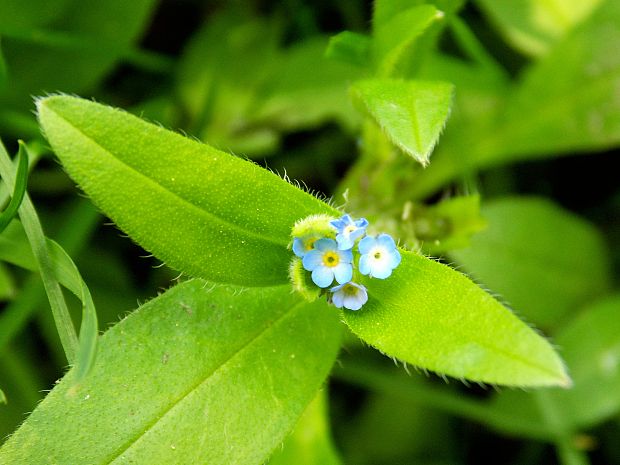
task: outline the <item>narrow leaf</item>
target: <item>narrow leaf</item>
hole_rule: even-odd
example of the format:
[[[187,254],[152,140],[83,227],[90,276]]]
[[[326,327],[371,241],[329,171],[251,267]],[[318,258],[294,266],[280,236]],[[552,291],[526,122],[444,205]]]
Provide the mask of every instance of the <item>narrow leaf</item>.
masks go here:
[[[608,250],[600,234],[593,225],[546,200],[538,198],[514,198],[496,200],[483,207],[483,215],[488,221],[489,227],[473,237],[469,248],[453,251],[451,256],[485,286],[498,293],[530,321],[545,327],[556,325],[568,311],[575,310],[594,297],[601,295],[610,285]]]
[[[28,159],[28,153],[23,142],[20,141],[19,146],[19,150],[17,155],[18,159],[18,164],[15,179],[15,185],[11,199],[6,209],[0,213],[0,234],[4,231],[10,222],[16,215],[25,193],[27,185],[29,164]]]
[[[401,251],[403,261],[388,280],[366,279],[364,284],[368,287],[369,299],[362,312],[345,312],[344,318],[349,327],[363,340],[388,355],[414,365],[458,378],[488,383],[524,386],[569,385],[570,381],[558,356],[548,342],[465,276],[442,264],[410,252]]]
[[[0,391],[0,404],[7,404],[7,398],[1,388]]]
[[[67,360],[70,364],[74,363],[78,344],[77,336],[59,284],[54,275],[53,269],[45,236],[35,209],[27,194],[26,194],[19,208],[19,215],[30,244],[31,249],[37,263],[52,312],[56,326]],[[9,187],[14,189],[15,181],[15,175],[11,161],[0,141],[0,173]]]
[[[206,282],[195,280],[178,285],[144,306],[108,331],[102,338],[99,353],[92,372],[80,385],[73,384],[73,370],[56,386],[0,451],[0,461],[4,464],[77,464],[165,463],[262,464],[292,428],[328,373],[339,347],[340,331],[337,312],[322,303],[308,304],[299,301],[286,286],[245,290],[224,287],[208,290]]]
[[[39,100],[38,105],[40,122],[49,141],[68,172],[92,198],[94,202],[137,242],[173,267],[194,276],[203,277],[215,282],[234,283],[250,286],[272,285],[287,282],[287,270],[291,255],[287,248],[291,228],[296,220],[315,213],[338,214],[334,209],[310,195],[283,181],[274,174],[245,161],[174,133],[118,110],[69,96],[55,96]]]
[[[453,87],[450,83],[438,82],[386,80],[368,80],[356,82],[352,87],[352,93],[363,105],[369,114],[390,138],[395,145],[424,165],[428,163],[433,148],[437,141],[449,115],[452,99]]]

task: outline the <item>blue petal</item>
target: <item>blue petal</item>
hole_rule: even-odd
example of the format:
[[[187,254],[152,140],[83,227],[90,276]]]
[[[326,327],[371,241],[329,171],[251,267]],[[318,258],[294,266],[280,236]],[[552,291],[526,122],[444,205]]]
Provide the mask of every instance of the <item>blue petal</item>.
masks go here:
[[[344,299],[345,297],[344,292],[339,291],[341,292],[337,292],[333,293],[332,298],[332,303],[338,308],[342,308],[344,304]]]
[[[336,236],[336,240],[338,244],[338,249],[342,251],[352,248],[354,244],[353,240],[351,240],[350,236],[346,236],[342,233],[340,233]]]
[[[365,236],[359,243],[358,248],[361,254],[367,254],[376,243],[376,239],[374,237],[370,236]]]
[[[312,281],[318,286],[322,288],[326,288],[332,284],[334,278],[334,274],[331,268],[323,266],[317,266],[312,272]]]
[[[315,250],[311,250],[304,255],[302,259],[302,263],[304,268],[308,271],[312,271],[322,264],[322,252]]]
[[[365,230],[363,228],[359,228],[348,234],[353,241],[361,237],[365,234]]]
[[[333,268],[332,267],[333,275],[339,284],[344,284],[349,282],[352,278],[352,264],[341,263],[340,264]],[[323,287],[325,286],[320,286]]]
[[[401,256],[397,249],[396,249],[390,252],[390,264],[392,268],[395,268],[400,264],[401,260]]]
[[[353,223],[353,221],[350,215],[348,214],[346,214],[342,216],[341,219],[345,225],[349,225]]]
[[[340,219],[336,220],[331,220],[329,223],[330,225],[338,231],[341,232],[344,228],[347,225]]]
[[[303,257],[306,253],[306,251],[302,240],[298,238],[294,238],[293,245],[292,249],[293,249],[294,254],[299,257]]]
[[[359,270],[363,275],[367,275],[369,274],[371,270],[370,268],[369,259],[368,255],[363,255],[360,257],[359,264]]]
[[[352,263],[353,259],[353,255],[352,250],[339,250],[338,252],[340,260],[343,263]]]
[[[390,265],[389,260],[378,260],[373,263],[371,272],[369,276],[381,279],[385,279],[390,276],[392,272],[392,268]]]
[[[390,235],[383,233],[378,236],[377,241],[379,244],[389,250],[393,250],[396,249],[396,245],[393,239]]]
[[[359,228],[365,228],[367,227],[369,223],[368,222],[365,218],[361,218],[355,221],[355,225]]]
[[[314,248],[322,252],[324,252],[332,250],[337,250],[337,244],[335,240],[326,238],[324,238],[317,240],[314,244]]]

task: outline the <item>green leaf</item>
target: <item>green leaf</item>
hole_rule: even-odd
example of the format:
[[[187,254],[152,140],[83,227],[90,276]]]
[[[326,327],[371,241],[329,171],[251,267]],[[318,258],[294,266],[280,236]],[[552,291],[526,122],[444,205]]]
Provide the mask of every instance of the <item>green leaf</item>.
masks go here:
[[[378,21],[374,23],[373,32],[372,52],[378,76],[387,77],[393,76],[399,62],[404,57],[407,50],[412,47],[416,40],[433,22],[442,19],[444,14],[431,5],[421,5],[399,12],[386,21]]]
[[[43,2],[39,0],[35,4],[46,4],[44,9],[58,15],[46,29],[36,21],[28,21],[29,25],[13,26],[4,30],[3,50],[12,78],[5,92],[0,95],[0,101],[22,108],[31,106],[31,95],[60,90],[67,92],[76,92],[88,90],[113,68],[120,58],[126,55],[146,24],[156,0],[139,0],[128,2],[121,0],[84,0],[76,3],[75,8],[53,9],[62,1]],[[39,14],[36,6],[32,14]]]
[[[586,21],[553,48],[548,55],[525,72],[518,87],[510,93],[504,110],[497,118],[495,127],[491,127],[489,137],[481,138],[473,149],[480,165],[488,165],[517,160],[605,150],[617,146],[620,142],[620,113],[615,91],[620,83],[620,58],[608,51],[620,47],[620,3],[611,1],[605,3]]]
[[[569,390],[554,390],[547,393],[548,401],[561,408],[557,409],[557,420],[562,427],[572,431],[589,428],[617,414],[620,410],[620,320],[617,315],[620,304],[620,296],[616,294],[587,306],[584,311],[557,335],[556,342],[561,349],[574,382],[573,388]],[[511,391],[498,394],[491,405],[491,412],[509,412],[515,419],[516,425],[525,422],[543,422],[543,416],[532,394],[516,391]],[[524,431],[515,430],[519,434],[528,434]],[[520,406],[515,410],[514,405]]]
[[[593,225],[548,201],[540,198],[522,198],[514,197],[494,201],[483,207],[483,215],[487,220],[490,227],[473,237],[469,248],[452,252],[451,257],[473,276],[493,291],[498,293],[512,305],[518,313],[537,324],[547,328],[557,324],[568,311],[575,310],[594,297],[601,295],[610,285],[608,250],[600,234]]]
[[[356,82],[352,87],[352,94],[362,103],[366,110],[396,146],[425,166],[428,162],[433,148],[439,137],[449,115],[452,100],[453,88],[452,84],[441,82],[407,81],[377,79]]]
[[[410,252],[401,251],[402,262],[389,279],[381,280],[366,278],[363,282],[368,288],[369,299],[362,311],[344,313],[345,322],[363,340],[387,355],[417,366],[462,379],[488,383],[524,386],[569,385],[570,381],[558,356],[548,342],[465,276],[440,263]]]
[[[72,3],[76,3],[76,0],[30,0],[26,3],[19,0],[2,0],[0,3],[0,35],[5,29],[28,28],[48,24],[61,16]]]
[[[0,404],[7,404],[7,398],[1,388],[0,391]]]
[[[296,426],[293,432],[284,443],[281,450],[277,450],[269,460],[268,465],[341,465],[341,461],[335,449],[330,436],[326,391],[321,391],[308,406]]]
[[[4,464],[74,464],[165,463],[262,464],[291,429],[325,378],[336,356],[340,340],[339,313],[320,302],[310,304],[299,301],[286,286],[245,290],[223,287],[209,290],[206,282],[195,280],[177,286],[145,305],[108,331],[101,339],[100,350],[92,372],[80,385],[73,385],[73,370],[54,388],[0,451],[0,461]]]
[[[344,31],[332,37],[331,37],[325,53],[326,57],[332,59],[341,61],[363,67],[367,65],[369,60],[370,46],[371,45],[370,38],[366,35],[349,31]]]
[[[280,284],[288,281],[287,273],[291,255],[287,248],[292,226],[297,220],[315,213],[340,214],[325,203],[287,183],[273,174],[253,164],[161,128],[118,110],[74,97],[54,96],[38,101],[39,120],[49,141],[68,172],[115,223],[141,245],[171,266],[191,275],[205,278],[213,282],[258,286]]]
[[[597,6],[601,4],[603,0],[511,0],[505,1],[477,0],[478,4],[496,25],[501,33],[514,47],[527,54],[535,56],[543,55],[553,48],[554,44],[590,14]]]
[[[5,210],[0,213],[0,234],[4,231],[13,218],[15,217],[23,199],[26,191],[28,176],[29,165],[28,158],[28,153],[24,143],[20,140],[18,155],[18,164],[15,176],[15,187],[9,203]]]

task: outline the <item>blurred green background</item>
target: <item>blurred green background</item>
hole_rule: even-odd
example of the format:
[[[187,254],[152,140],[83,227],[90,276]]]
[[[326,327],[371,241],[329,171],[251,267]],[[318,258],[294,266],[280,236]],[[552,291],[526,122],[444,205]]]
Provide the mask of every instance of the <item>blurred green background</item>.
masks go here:
[[[37,151],[28,186],[47,234],[59,242],[75,260],[94,297],[102,331],[178,276],[124,237],[78,191],[51,154],[33,115],[33,97],[56,92],[73,93],[125,109],[258,163],[342,204],[346,193],[350,211],[378,222],[408,246],[432,254],[468,273],[555,341],[575,381],[575,389],[533,392],[468,385],[396,366],[349,337],[330,382],[328,407],[334,447],[345,464],[620,464],[620,299],[617,294],[620,257],[620,187],[617,162],[620,131],[620,6],[618,1],[558,1],[552,15],[542,1],[436,1],[447,18],[427,31],[402,70],[401,77],[446,80],[457,85],[452,116],[427,170],[391,147],[381,157],[368,153],[368,133],[362,138],[364,117],[350,100],[349,84],[370,74],[366,67],[324,55],[330,37],[344,30],[369,33],[373,8],[372,1],[315,1],[81,0],[0,0],[0,136],[12,154],[17,150],[17,139],[25,139]],[[8,401],[0,404],[0,439],[11,433],[64,372],[66,363],[39,276],[0,262],[0,386]],[[72,300],[75,319],[79,321],[80,303]],[[339,463],[331,456],[310,463]],[[388,2],[400,7],[427,2]],[[301,463],[280,456],[278,463]]]

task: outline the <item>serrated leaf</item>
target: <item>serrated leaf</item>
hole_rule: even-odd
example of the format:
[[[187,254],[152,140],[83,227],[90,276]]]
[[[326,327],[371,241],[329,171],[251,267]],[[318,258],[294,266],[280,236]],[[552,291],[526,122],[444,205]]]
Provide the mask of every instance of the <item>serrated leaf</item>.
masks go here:
[[[92,198],[95,203],[138,243],[171,266],[191,275],[215,282],[257,286],[280,284],[288,281],[287,272],[291,255],[287,247],[294,222],[311,214],[324,213],[338,216],[338,212],[314,197],[283,181],[275,175],[253,164],[189,139],[118,110],[74,97],[54,96],[38,101],[39,119],[47,137],[66,170]]]
[[[381,280],[367,278],[364,282],[368,289],[369,299],[362,311],[344,313],[345,322],[363,340],[387,355],[411,364],[458,378],[488,383],[524,386],[569,385],[570,381],[561,360],[548,342],[465,276],[442,264],[410,252],[401,251],[402,262],[389,279]]]
[[[362,67],[367,65],[369,60],[370,43],[370,38],[366,35],[349,31],[344,31],[330,38],[325,54],[327,58],[341,61]]]
[[[620,320],[617,315],[620,308],[620,295],[615,295],[589,305],[584,311],[557,335],[556,341],[562,352],[575,385],[569,390],[554,390],[547,393],[548,400],[559,406],[556,421],[563,427],[571,431],[589,428],[617,414],[620,410]],[[491,411],[511,412],[519,424],[523,421],[540,423],[544,421],[542,414],[533,395],[525,392],[511,391],[498,394],[491,405]],[[519,434],[528,434],[524,431],[515,430]],[[519,409],[514,409],[514,405],[519,405]]]
[[[206,283],[197,280],[181,284],[145,305],[108,331],[101,339],[99,355],[90,375],[79,385],[72,384],[74,372],[70,371],[0,450],[0,461],[4,464],[65,464],[176,463],[261,464],[291,429],[316,392],[334,361],[339,345],[340,331],[337,312],[322,303],[303,303],[290,293],[288,286],[245,290],[221,287],[209,291]]]
[[[500,32],[511,44],[521,51],[529,55],[536,56],[545,55],[551,47],[577,24],[583,21],[603,0],[555,0],[551,2],[543,0],[511,0],[505,1],[477,0],[478,4],[497,26]]]
[[[589,223],[545,199],[512,197],[491,202],[483,207],[483,215],[488,221],[488,228],[473,237],[469,248],[451,252],[453,259],[491,290],[498,293],[528,320],[544,327],[549,327],[558,323],[567,312],[573,311],[589,300],[604,293],[610,284],[608,251],[599,232]]]
[[[428,162],[433,148],[437,141],[449,115],[452,100],[453,88],[451,84],[443,82],[408,81],[381,79],[357,81],[351,89],[355,98],[359,99],[370,115],[388,136],[395,145],[425,166]]]

